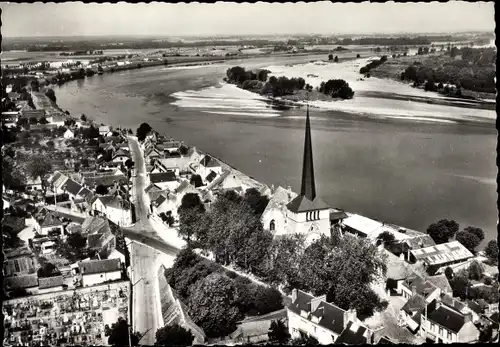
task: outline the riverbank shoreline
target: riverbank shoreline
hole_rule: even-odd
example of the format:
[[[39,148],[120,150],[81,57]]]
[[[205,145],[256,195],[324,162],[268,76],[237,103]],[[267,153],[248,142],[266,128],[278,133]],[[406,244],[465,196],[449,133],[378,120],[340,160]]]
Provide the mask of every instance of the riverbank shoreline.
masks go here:
[[[293,94],[277,97],[264,94],[252,88],[246,89],[241,84],[230,82],[240,89],[248,91],[259,97],[266,98],[270,104],[276,104],[277,109],[304,105],[308,103],[312,106],[318,101],[314,107],[328,109],[336,107],[328,107],[328,103],[342,103],[343,99],[334,99],[322,94],[318,96],[317,92],[320,82],[325,82],[330,79],[342,79],[348,82],[355,93],[353,99],[360,96],[372,98],[412,102],[417,103],[450,106],[460,108],[477,109],[493,111],[497,108],[495,100],[473,99],[447,96],[434,92],[414,88],[409,84],[397,79],[391,78],[366,77],[358,72],[358,65],[362,65],[367,61],[371,61],[377,57],[359,58],[352,57],[347,59],[341,59],[338,63],[326,61],[310,61],[306,63],[289,64],[282,66],[271,66],[264,69],[270,70],[269,75],[278,78],[282,76],[288,78],[304,78],[306,82],[314,87],[314,92],[308,93],[304,90],[296,90]],[[348,63],[349,66],[341,67],[341,63]],[[386,85],[392,87],[385,89]]]
[[[223,163],[229,166],[234,170],[242,171],[236,169],[241,165],[238,161],[231,157],[231,154],[228,159],[224,156],[224,152],[217,151],[210,147],[208,151],[202,151],[202,153],[212,155],[212,153],[216,153],[213,156],[219,159]],[[290,181],[286,177],[286,173],[284,179],[276,181],[271,178],[267,177],[261,177],[258,173],[251,170],[249,172],[248,168],[243,165],[244,170],[251,173],[247,177],[254,177],[258,178],[258,182],[273,182],[275,185],[280,183],[278,181],[286,182],[282,184],[290,184]],[[368,216],[372,217],[376,217],[378,215],[372,211],[366,211],[361,207],[360,209],[356,206],[351,203],[350,206],[347,206],[349,211],[359,211],[358,215],[359,214]],[[110,118],[111,122],[105,120],[105,118],[98,118],[99,120],[95,123],[96,125],[100,123],[109,124],[115,126],[119,123],[113,122],[113,118]],[[66,106],[63,103],[63,107],[68,109],[72,114],[77,115],[80,113],[74,111],[78,110],[78,107],[73,107],[73,108]],[[384,218],[379,218],[398,225],[398,221],[390,218],[390,216],[385,215]],[[159,127],[158,131],[162,133],[172,134],[168,129]],[[128,125],[135,133],[134,124],[136,128],[140,122],[131,123]],[[411,224],[407,226],[411,228],[417,228],[415,230],[423,230],[418,228],[419,227]],[[202,144],[194,141],[195,145],[199,148],[203,148]],[[154,123],[150,123],[150,120],[144,118],[141,122],[143,121],[153,125]],[[92,114],[88,112],[85,112],[89,118],[93,119]],[[193,138],[187,137],[190,141],[185,143],[189,144],[193,142]],[[177,138],[187,138],[183,135],[181,136],[174,136]],[[393,123],[389,120],[381,121],[384,123],[388,122]],[[378,120],[372,120],[375,122],[380,123]],[[224,158],[230,161],[224,161]],[[265,158],[263,157],[263,163]],[[403,223],[401,220],[399,223]],[[407,225],[405,224],[399,224],[402,225]],[[152,126],[155,128],[157,126]],[[305,109],[303,112],[305,113]]]

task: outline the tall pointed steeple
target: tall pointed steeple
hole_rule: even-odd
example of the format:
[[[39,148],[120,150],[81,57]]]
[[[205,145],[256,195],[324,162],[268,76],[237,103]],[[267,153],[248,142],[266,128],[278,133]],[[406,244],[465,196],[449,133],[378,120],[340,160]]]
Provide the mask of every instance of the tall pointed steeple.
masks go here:
[[[302,179],[301,188],[301,195],[306,197],[308,200],[313,201],[316,196],[315,184],[314,171],[313,160],[312,147],[311,134],[309,114],[309,105],[307,105],[306,125],[305,132],[304,152],[303,159]]]

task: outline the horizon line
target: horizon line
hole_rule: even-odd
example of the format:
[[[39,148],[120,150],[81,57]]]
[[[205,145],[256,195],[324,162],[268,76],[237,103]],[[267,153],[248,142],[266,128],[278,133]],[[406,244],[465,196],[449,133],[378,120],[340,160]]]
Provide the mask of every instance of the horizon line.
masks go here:
[[[488,33],[495,34],[494,30],[462,30],[456,31],[430,32],[410,32],[406,31],[390,32],[358,32],[360,33],[346,32],[331,33],[326,32],[292,33],[272,33],[262,34],[250,33],[233,35],[221,34],[210,35],[202,34],[181,34],[173,35],[151,34],[82,34],[60,35],[31,35],[15,36],[1,35],[5,39],[42,38],[52,38],[91,37],[126,37],[149,38],[176,38],[180,37],[199,38],[236,38],[246,36],[260,37],[281,36],[310,36],[314,35],[333,36],[344,36],[367,35],[429,35],[433,34],[443,36],[457,34]]]

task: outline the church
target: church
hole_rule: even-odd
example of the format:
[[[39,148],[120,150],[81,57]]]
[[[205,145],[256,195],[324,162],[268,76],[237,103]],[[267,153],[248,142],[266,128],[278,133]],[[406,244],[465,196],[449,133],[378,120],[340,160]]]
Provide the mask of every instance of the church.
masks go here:
[[[297,233],[306,235],[306,242],[311,243],[322,235],[330,237],[330,208],[316,193],[313,159],[310,121],[309,116],[309,107],[307,108],[302,173],[301,190],[299,195],[292,192],[290,187],[287,189],[280,187],[273,192],[269,203],[262,215],[262,220],[264,228],[268,229],[276,236]]]

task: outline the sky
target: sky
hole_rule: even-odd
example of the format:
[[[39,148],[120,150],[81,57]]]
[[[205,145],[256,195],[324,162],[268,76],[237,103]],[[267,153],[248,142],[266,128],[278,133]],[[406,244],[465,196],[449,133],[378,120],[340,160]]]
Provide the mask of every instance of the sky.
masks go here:
[[[77,2],[20,4],[0,2],[2,13],[2,36],[10,37],[113,35],[168,36],[188,36],[300,34],[325,34],[412,33],[433,32],[440,33],[470,31],[494,31],[494,2],[472,2],[452,1],[445,3],[434,2],[430,3],[337,3],[323,2],[274,4],[261,2],[253,4],[242,4],[223,2],[208,4],[193,3],[185,4],[154,3],[130,4],[123,2],[116,4],[86,4]]]

